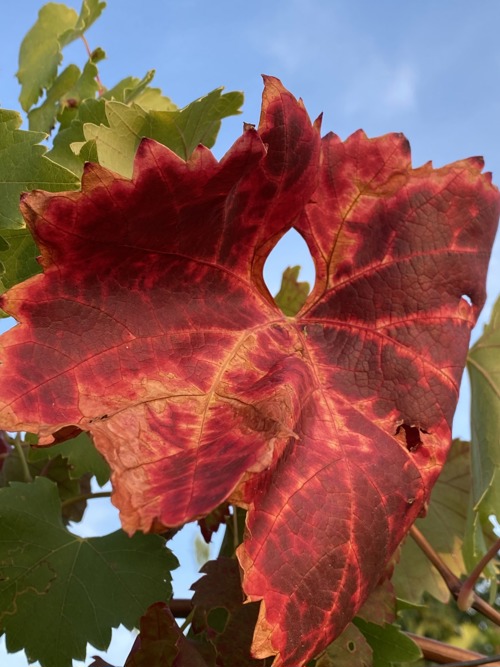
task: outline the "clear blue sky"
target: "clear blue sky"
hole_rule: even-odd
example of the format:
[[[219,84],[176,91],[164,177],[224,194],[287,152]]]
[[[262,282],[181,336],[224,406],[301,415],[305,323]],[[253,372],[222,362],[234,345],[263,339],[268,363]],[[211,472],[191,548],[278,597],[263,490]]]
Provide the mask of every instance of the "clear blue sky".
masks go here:
[[[361,126],[370,136],[401,130],[410,140],[415,167],[431,159],[437,166],[472,155],[483,155],[496,183],[500,184],[500,3],[496,0],[421,0],[415,3],[384,0],[255,0],[251,3],[234,0],[144,0],[140,3],[129,0],[109,0],[103,15],[88,33],[91,48],[102,46],[109,57],[100,67],[102,82],[109,87],[127,75],[142,76],[149,69],[156,68],[155,84],[181,106],[222,84],[228,90],[243,90],[246,98],[243,117],[225,120],[215,152],[220,157],[240,133],[243,121],[258,123],[262,87],[260,73],[277,75],[294,94],[302,97],[312,118],[324,111],[323,130],[332,130],[344,138]],[[18,109],[18,86],[15,77],[19,44],[43,3],[36,0],[3,3],[0,27],[0,107]],[[288,265],[303,264],[310,282],[314,278],[305,251],[293,240],[274,254],[266,275],[273,292],[278,287],[280,271]],[[487,313],[500,290],[500,241],[496,244],[489,277]],[[93,534],[116,521],[114,511],[103,506],[89,518],[86,530]],[[108,660],[122,665],[131,642],[128,634],[116,633]],[[457,435],[468,435],[468,405],[466,388],[457,412],[455,427]],[[27,667],[24,655],[6,656],[0,643],[1,667]],[[83,65],[86,55],[80,42],[68,49],[66,59]],[[179,583],[178,593],[192,574],[193,567]],[[179,549],[191,545],[193,537],[189,534]],[[80,9],[80,1],[68,0],[66,4]]]

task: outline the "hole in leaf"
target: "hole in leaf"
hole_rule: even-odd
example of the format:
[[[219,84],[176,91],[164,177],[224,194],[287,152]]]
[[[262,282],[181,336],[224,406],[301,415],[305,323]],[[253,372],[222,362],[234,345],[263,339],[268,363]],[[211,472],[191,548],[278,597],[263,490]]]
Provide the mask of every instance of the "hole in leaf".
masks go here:
[[[299,311],[314,285],[315,279],[315,269],[311,254],[305,240],[295,229],[291,229],[280,239],[267,258],[263,270],[264,280],[270,292],[274,297],[278,306],[288,316],[293,316]]]
[[[397,427],[395,435],[406,447],[411,452],[416,451],[422,444],[421,433],[429,433],[423,429],[416,426],[402,423]]]
[[[461,297],[469,306],[472,306],[472,301],[470,296],[466,294],[462,294]]]
[[[355,642],[351,641],[350,640],[347,644],[347,648],[349,652],[354,653],[356,649],[356,647]]]
[[[229,614],[228,610],[222,607],[219,607],[212,609],[208,612],[207,619],[208,625],[219,634],[223,633],[227,624],[229,618]]]

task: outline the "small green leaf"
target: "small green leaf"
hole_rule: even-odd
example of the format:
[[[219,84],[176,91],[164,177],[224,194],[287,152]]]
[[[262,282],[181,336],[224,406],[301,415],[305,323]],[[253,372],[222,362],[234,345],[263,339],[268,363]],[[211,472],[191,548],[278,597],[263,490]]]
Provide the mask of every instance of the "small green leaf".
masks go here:
[[[99,0],[83,0],[79,16],[74,27],[61,35],[60,39],[62,46],[64,46],[82,36],[85,32],[99,17],[106,6],[106,2]]]
[[[0,109],[0,149],[2,156],[0,163],[0,229],[19,229],[25,226],[19,208],[19,200],[22,192],[38,188],[50,191],[56,191],[76,189],[79,185],[79,180],[74,174],[47,158],[45,147],[37,144],[46,137],[42,133],[20,130],[21,118],[19,114],[13,111]]]
[[[304,304],[310,291],[310,287],[308,282],[298,282],[298,278],[301,266],[295,266],[289,267],[283,272],[281,286],[279,291],[274,298],[275,302],[284,314],[290,317],[295,316],[300,310]]]
[[[121,624],[130,629],[137,626],[141,616],[149,605],[157,601],[167,601],[171,594],[169,571],[178,566],[176,560],[164,545],[164,540],[154,535],[137,534],[130,539],[122,530],[100,538],[83,539],[68,532],[61,523],[60,506],[56,486],[46,478],[39,478],[32,484],[13,483],[10,487],[0,489],[0,520],[2,527],[0,538],[0,632],[5,632],[7,650],[12,652],[24,649],[29,662],[39,660],[43,667],[71,667],[73,659],[85,659],[87,641],[102,651],[108,647],[111,637],[111,628]]]
[[[240,109],[243,102],[243,94],[239,92],[230,92],[222,95],[222,87],[191,103],[181,110],[172,112],[164,111],[151,111],[148,117],[148,123],[145,136],[152,138],[167,146],[185,160],[189,158],[196,147],[200,144],[210,148],[214,145],[223,118],[241,113]]]
[[[471,383],[471,445],[472,467],[472,497],[470,523],[470,532],[465,551],[469,556],[467,565],[472,566],[483,554],[486,547],[481,531],[490,526],[489,518],[491,514],[497,515],[500,504],[500,298],[494,305],[489,324],[485,326],[482,336],[469,351],[467,367]]]
[[[361,632],[367,641],[373,652],[373,667],[390,667],[392,663],[413,662],[422,657],[420,649],[415,642],[406,635],[396,626],[388,624],[382,626],[365,621],[359,618],[355,618],[353,622]]]
[[[41,272],[41,268],[35,258],[40,254],[28,229],[22,228],[20,229],[6,229],[2,230],[0,238],[5,242],[0,248],[0,260],[2,268],[0,274],[0,293],[36,274]]]
[[[64,94],[74,86],[80,76],[80,69],[75,65],[68,65],[55,80],[51,87],[47,91],[47,95],[45,101],[40,106],[33,109],[28,113],[29,126],[30,130],[49,134],[54,127],[60,101]]]
[[[43,90],[50,87],[56,78],[58,67],[62,60],[61,45],[59,41],[61,35],[76,25],[77,17],[76,12],[62,4],[48,3],[40,9],[37,20],[25,37],[21,45],[19,57],[19,69],[17,73],[17,77],[21,86],[20,101],[23,109],[27,111],[35,104],[41,95]]]
[[[113,101],[106,103],[105,110],[108,125],[102,124],[98,126],[91,124],[84,125],[84,133],[86,141],[94,141],[97,149],[98,163],[111,170],[128,177],[132,176],[133,161],[142,133],[147,113],[137,105],[128,106],[122,103]]]
[[[94,141],[99,164],[126,177],[131,177],[134,157],[141,138],[146,137],[154,139],[167,146],[184,159],[188,159],[197,145],[202,144],[208,147],[213,145],[222,120],[227,115],[238,113],[243,98],[240,93],[221,94],[221,89],[217,89],[203,98],[197,100],[181,110],[169,111],[147,111],[138,104],[129,105],[118,101],[106,101],[105,106],[106,123],[83,123],[84,141],[71,142],[71,148],[83,160],[91,147],[90,143]]]
[[[83,127],[85,123],[91,123],[95,125],[106,124],[106,118],[105,107],[106,103],[104,99],[95,100],[89,99],[82,102],[77,111],[77,114],[68,126],[58,132],[54,139],[52,148],[47,155],[50,159],[77,174],[81,176],[84,164],[83,155],[78,155],[72,150],[71,146],[77,142],[85,143],[85,138]]]
[[[431,544],[445,564],[459,577],[466,574],[468,569],[463,558],[462,547],[467,530],[467,519],[472,481],[470,465],[470,444],[456,439],[452,445],[448,459],[434,488],[426,517],[417,520],[415,524]],[[449,601],[450,593],[441,576],[421,551],[411,538],[407,538],[401,549],[399,562],[396,566],[392,580],[398,597],[414,603],[421,603],[423,591],[428,591],[434,597],[443,602]],[[489,540],[493,536],[490,523]]]
[[[154,70],[150,70],[141,80],[135,77],[128,77],[124,79],[111,89],[107,90],[102,96],[104,99],[117,101],[129,104],[136,101],[143,109],[148,110],[153,109],[167,111],[174,111],[178,107],[168,98],[163,96],[160,89],[150,87],[149,84],[154,77]]]
[[[38,447],[32,446],[29,452],[29,461],[33,462],[45,459],[52,459],[59,455],[65,458],[70,464],[70,477],[73,479],[78,479],[87,473],[95,476],[98,483],[101,487],[109,480],[110,474],[109,466],[105,460],[95,447],[91,439],[87,433],[81,433],[76,437],[61,443],[49,446]],[[37,440],[36,436],[29,434],[26,439],[30,444],[35,445]]]
[[[338,638],[328,646],[326,650],[318,659],[316,663],[316,667],[372,667],[373,661],[373,651],[365,637],[357,627],[351,622]]]

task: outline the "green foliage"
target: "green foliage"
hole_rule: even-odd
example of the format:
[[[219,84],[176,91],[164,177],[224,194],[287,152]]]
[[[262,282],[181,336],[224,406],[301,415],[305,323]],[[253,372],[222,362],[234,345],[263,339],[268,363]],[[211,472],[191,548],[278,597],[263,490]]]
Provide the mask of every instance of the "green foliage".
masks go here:
[[[51,460],[57,456],[61,456],[67,460],[69,465],[69,474],[72,479],[78,479],[87,473],[95,477],[97,482],[101,487],[109,481],[110,473],[109,466],[105,460],[95,447],[92,441],[86,433],[82,433],[73,438],[49,447],[30,447],[28,454],[28,461],[33,462]],[[27,440],[31,445],[36,445],[36,437],[29,435]]]
[[[106,102],[104,107],[105,121],[98,124],[87,122],[83,125],[84,142],[72,142],[71,147],[79,156],[88,155],[89,150],[94,151],[98,162],[103,166],[127,177],[131,177],[134,157],[141,138],[146,137],[152,138],[168,147],[184,159],[188,159],[197,145],[213,146],[223,118],[238,113],[243,99],[241,93],[230,93],[222,94],[222,89],[218,89],[193,102],[183,109],[166,111],[162,110],[147,110],[140,106],[140,102],[129,105],[123,102],[113,101]]]
[[[43,91],[51,88],[57,76],[57,71],[62,59],[62,48],[81,36],[99,16],[106,4],[97,0],[84,0],[80,14],[62,4],[49,3],[40,10],[37,21],[28,33],[23,41],[20,49],[18,79],[21,85],[20,101],[23,109],[27,111],[37,102]]]
[[[0,149],[2,158],[0,162],[0,230],[7,229],[18,229],[24,227],[24,222],[19,209],[19,199],[22,192],[38,188],[47,190],[52,192],[56,191],[76,189],[79,184],[77,177],[66,169],[48,159],[45,154],[47,149],[39,144],[45,137],[44,133],[20,130],[22,120],[20,114],[14,111],[0,109]],[[12,282],[18,282],[13,275]]]
[[[462,554],[463,537],[467,529],[467,517],[470,500],[470,492],[472,481],[470,465],[470,444],[462,441],[454,441],[447,461],[434,489],[427,515],[424,519],[418,519],[415,524],[419,528],[447,566],[458,576],[465,575],[467,571]],[[446,602],[450,599],[450,593],[441,576],[412,540],[408,538],[402,547],[399,562],[395,569],[393,580],[398,597],[415,603],[420,603],[424,591],[431,593],[436,599]],[[492,531],[490,523],[489,538]]]
[[[500,504],[500,298],[493,307],[490,323],[485,326],[482,336],[470,350],[467,365],[471,383],[471,422],[472,486],[469,520],[471,526],[468,534],[467,547],[468,564],[470,568],[486,550],[481,528],[490,524],[489,517],[493,514],[497,515]]]
[[[390,667],[394,663],[414,662],[421,657],[421,652],[417,645],[396,626],[387,624],[381,626],[377,624],[369,622],[359,618],[355,618],[354,623],[363,635],[373,652],[373,667]]]
[[[55,485],[47,479],[39,478],[30,484],[13,483],[7,488],[0,489],[0,520],[2,527],[0,543],[0,628],[5,632],[8,651],[24,649],[30,661],[39,660],[43,665],[70,667],[72,659],[84,659],[89,640],[97,648],[106,649],[111,638],[111,628],[121,624],[131,629],[137,625],[140,617],[149,604],[159,600],[167,600],[171,594],[168,572],[177,566],[176,560],[164,546],[164,539],[138,534],[131,539],[121,531],[103,537],[83,539],[69,533],[61,523],[59,499]]]
[[[300,270],[300,265],[293,267],[289,267],[284,271],[279,292],[274,297],[275,301],[285,315],[292,316],[296,315],[303,305],[309,293],[310,289],[309,283],[305,282],[298,282],[298,278]]]

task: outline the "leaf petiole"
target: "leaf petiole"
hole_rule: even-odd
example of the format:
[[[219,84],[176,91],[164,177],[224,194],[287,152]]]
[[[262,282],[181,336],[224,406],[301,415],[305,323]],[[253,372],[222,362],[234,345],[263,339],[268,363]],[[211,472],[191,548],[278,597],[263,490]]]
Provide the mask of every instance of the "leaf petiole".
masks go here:
[[[33,478],[30,472],[29,468],[23,447],[20,433],[17,433],[13,441],[14,447],[19,458],[21,465],[25,482],[29,483],[33,482]]]

